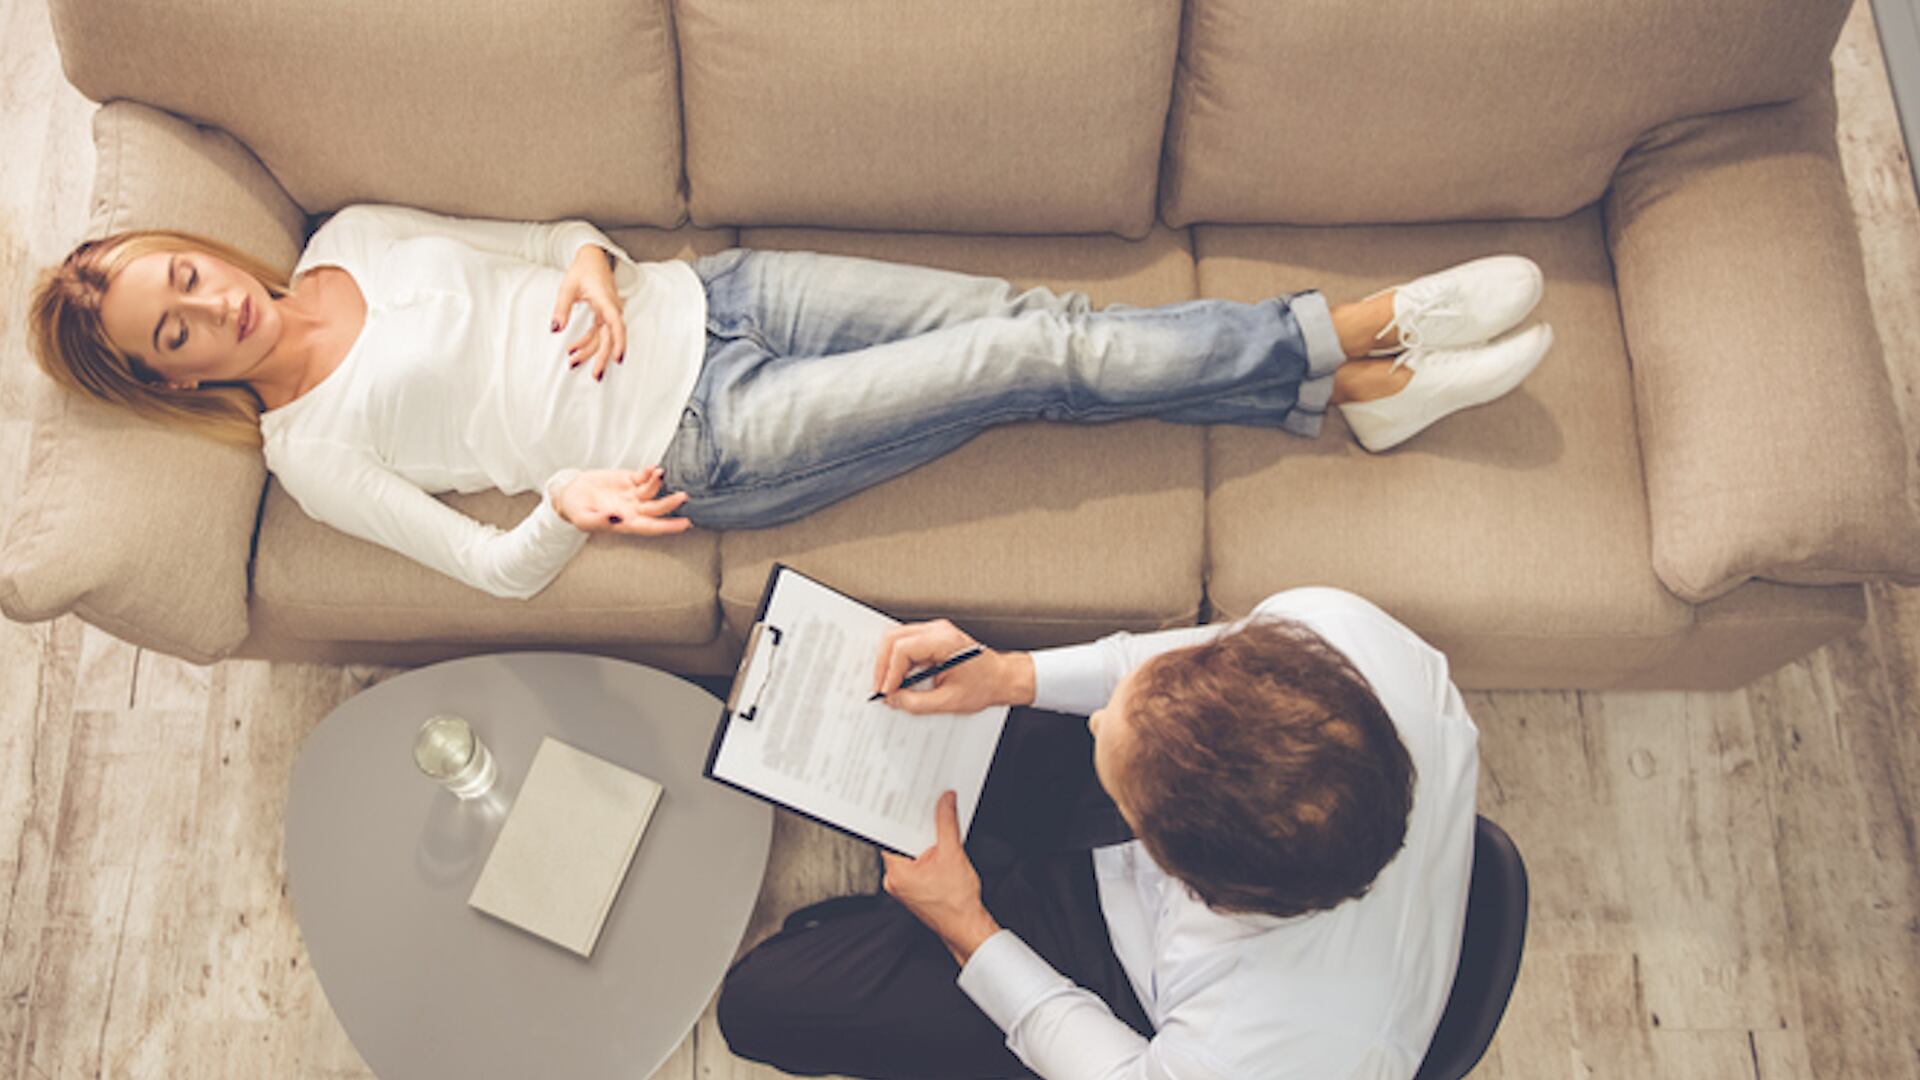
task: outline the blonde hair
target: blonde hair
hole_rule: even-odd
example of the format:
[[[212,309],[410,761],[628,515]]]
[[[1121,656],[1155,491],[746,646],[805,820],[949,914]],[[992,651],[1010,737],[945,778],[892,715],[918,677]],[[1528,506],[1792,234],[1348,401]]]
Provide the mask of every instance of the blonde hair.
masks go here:
[[[260,447],[259,416],[264,406],[253,389],[244,383],[211,384],[194,390],[176,389],[136,357],[113,346],[99,312],[108,287],[130,261],[151,253],[205,253],[222,259],[261,281],[276,299],[289,293],[288,277],[255,258],[220,242],[173,230],[135,230],[81,243],[60,265],[42,272],[30,303],[29,346],[40,368],[63,387],[165,424],[190,430],[225,444]]]

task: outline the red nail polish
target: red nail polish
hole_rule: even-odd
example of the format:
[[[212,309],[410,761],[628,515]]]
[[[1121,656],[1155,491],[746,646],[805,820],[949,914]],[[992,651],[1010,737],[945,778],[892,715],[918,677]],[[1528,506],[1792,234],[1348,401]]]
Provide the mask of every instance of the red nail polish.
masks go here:
[[[595,377],[596,381],[601,381],[604,376],[604,369],[600,370],[602,371],[596,372]]]
[[[558,332],[561,324],[556,320],[552,322],[551,327],[552,332]]]

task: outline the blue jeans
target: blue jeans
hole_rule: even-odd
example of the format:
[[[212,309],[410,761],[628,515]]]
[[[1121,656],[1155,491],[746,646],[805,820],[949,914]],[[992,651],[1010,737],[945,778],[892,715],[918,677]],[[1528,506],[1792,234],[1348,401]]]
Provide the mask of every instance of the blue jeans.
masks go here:
[[[1331,373],[1344,359],[1326,302],[1316,291],[1251,303],[1201,299],[1152,308],[1118,305],[1095,311],[1084,294],[1016,289],[1004,280],[849,257],[736,249],[698,259],[693,267],[706,286],[708,337],[704,365],[663,461],[666,488],[690,495],[681,513],[704,528],[759,528],[792,520],[947,453],[993,425],[1034,418],[1090,423],[1143,416],[1184,423],[1275,426],[1306,437],[1317,434],[1331,391]]]

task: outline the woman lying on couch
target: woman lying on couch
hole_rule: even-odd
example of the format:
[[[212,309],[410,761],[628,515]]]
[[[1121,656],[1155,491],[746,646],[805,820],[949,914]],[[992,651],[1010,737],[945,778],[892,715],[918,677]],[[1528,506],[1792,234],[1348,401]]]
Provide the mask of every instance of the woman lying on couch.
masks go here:
[[[635,263],[586,222],[539,225],[447,218],[412,209],[372,205],[345,208],[314,233],[288,280],[233,248],[176,232],[128,232],[83,244],[41,280],[32,304],[31,345],[42,368],[70,389],[234,443],[263,446],[268,467],[310,516],[499,596],[531,597],[552,580],[593,531],[663,536],[694,526],[749,529],[791,520],[935,458],[997,423],[1038,418],[1086,423],[1147,415],[1174,422],[1254,424],[1313,436],[1334,404],[1367,450],[1385,451],[1449,413],[1502,396],[1523,381],[1552,343],[1545,323],[1509,335],[1541,297],[1540,270],[1519,255],[1483,258],[1335,308],[1314,291],[1247,304],[1218,300],[1093,310],[1084,294],[1015,289],[1008,281],[846,257],[734,249],[688,262]],[[429,493],[542,490],[540,506],[510,531],[481,525]]]

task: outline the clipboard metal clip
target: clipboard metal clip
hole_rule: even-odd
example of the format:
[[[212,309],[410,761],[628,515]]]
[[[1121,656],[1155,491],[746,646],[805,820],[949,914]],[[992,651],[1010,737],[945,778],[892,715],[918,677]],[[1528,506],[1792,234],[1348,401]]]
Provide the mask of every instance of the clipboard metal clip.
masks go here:
[[[745,722],[753,721],[771,675],[774,663],[774,651],[781,643],[783,635],[780,629],[765,622],[757,622],[750,631],[743,651],[744,657],[740,676],[736,681],[726,707],[735,718]],[[750,703],[743,710],[740,706],[743,698]],[[764,640],[765,651],[760,650]]]

